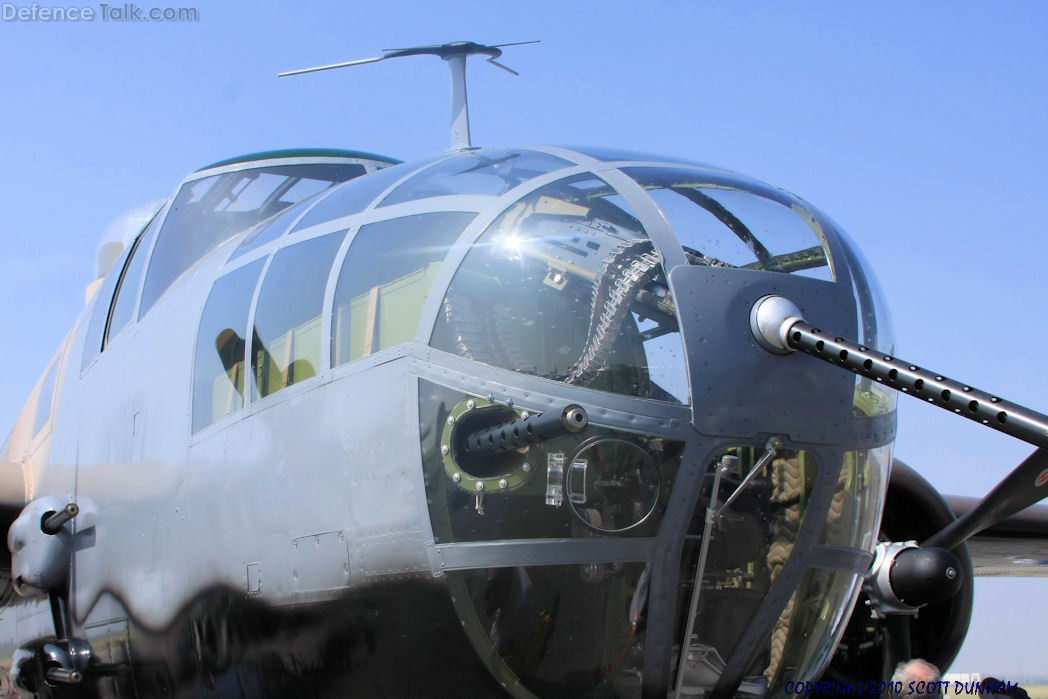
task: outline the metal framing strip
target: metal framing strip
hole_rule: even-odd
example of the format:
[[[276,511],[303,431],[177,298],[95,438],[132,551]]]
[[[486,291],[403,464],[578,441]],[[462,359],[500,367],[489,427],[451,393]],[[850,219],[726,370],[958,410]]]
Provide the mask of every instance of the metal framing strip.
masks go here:
[[[649,537],[621,538],[531,539],[518,540],[445,544],[433,546],[434,573],[462,570],[507,567],[578,564],[591,562],[606,563],[647,562],[655,557],[658,539]]]

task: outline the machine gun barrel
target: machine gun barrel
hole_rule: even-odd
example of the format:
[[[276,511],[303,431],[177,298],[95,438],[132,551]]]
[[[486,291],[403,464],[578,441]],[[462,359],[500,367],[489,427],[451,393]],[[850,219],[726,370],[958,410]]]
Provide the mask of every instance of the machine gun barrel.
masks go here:
[[[1041,448],[1048,448],[1048,416],[980,390],[811,326],[805,321],[799,308],[785,297],[771,295],[760,298],[752,307],[750,319],[751,329],[758,343],[770,352],[784,354],[799,350],[906,394]]]
[[[803,321],[797,321],[788,328],[787,341],[790,348],[803,351],[830,363],[838,365],[909,395],[1039,447],[1048,447],[1048,416],[978,389],[814,328]]]
[[[65,523],[71,520],[79,514],[79,506],[75,503],[70,503],[60,511],[52,514],[45,518],[41,524],[41,528],[44,533],[51,535],[57,534]]]
[[[67,684],[79,684],[83,678],[82,672],[76,670],[59,667],[52,667],[47,669],[46,673],[46,677],[49,681]]]
[[[571,404],[558,413],[553,410],[547,411],[538,416],[529,416],[498,425],[480,429],[466,436],[462,448],[463,454],[474,457],[492,455],[521,449],[568,434],[581,432],[588,424],[588,414],[580,405]]]

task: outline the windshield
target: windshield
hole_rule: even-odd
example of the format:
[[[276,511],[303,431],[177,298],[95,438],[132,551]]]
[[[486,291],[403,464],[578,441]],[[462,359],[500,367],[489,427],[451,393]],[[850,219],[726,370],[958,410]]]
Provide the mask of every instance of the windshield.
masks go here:
[[[197,261],[234,235],[335,184],[365,174],[364,165],[351,163],[314,163],[310,164],[284,165],[238,170],[192,180],[181,187],[170,207],[156,242],[142,293],[139,317],[143,316],[178,277]]]

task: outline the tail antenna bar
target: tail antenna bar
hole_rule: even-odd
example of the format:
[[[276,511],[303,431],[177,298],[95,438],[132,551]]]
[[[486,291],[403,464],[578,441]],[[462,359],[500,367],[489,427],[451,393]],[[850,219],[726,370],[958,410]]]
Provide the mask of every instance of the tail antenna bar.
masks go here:
[[[536,40],[492,45],[484,45],[466,41],[461,41],[444,44],[392,49],[384,49],[384,55],[380,56],[327,65],[296,70],[280,73],[278,77],[284,77],[354,66],[395,58],[422,55],[435,55],[447,62],[451,73],[451,150],[460,150],[472,148],[469,125],[468,100],[466,85],[466,59],[472,55],[487,55],[489,63],[516,76],[517,72],[497,61],[502,55],[502,47],[540,43]]]

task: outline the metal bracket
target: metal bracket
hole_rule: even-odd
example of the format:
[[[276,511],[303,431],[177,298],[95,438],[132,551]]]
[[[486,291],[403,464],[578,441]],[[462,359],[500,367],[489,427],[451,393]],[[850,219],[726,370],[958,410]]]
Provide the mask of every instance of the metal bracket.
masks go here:
[[[777,454],[779,449],[782,445],[782,440],[778,437],[772,436],[767,441],[765,447],[765,452],[741,482],[722,505],[716,510],[715,516],[720,517],[723,513],[752,482],[758,473],[762,471],[772,460]]]
[[[443,553],[442,549],[433,542],[426,542],[426,553],[434,579],[442,577],[446,574],[447,567],[447,563]]]

